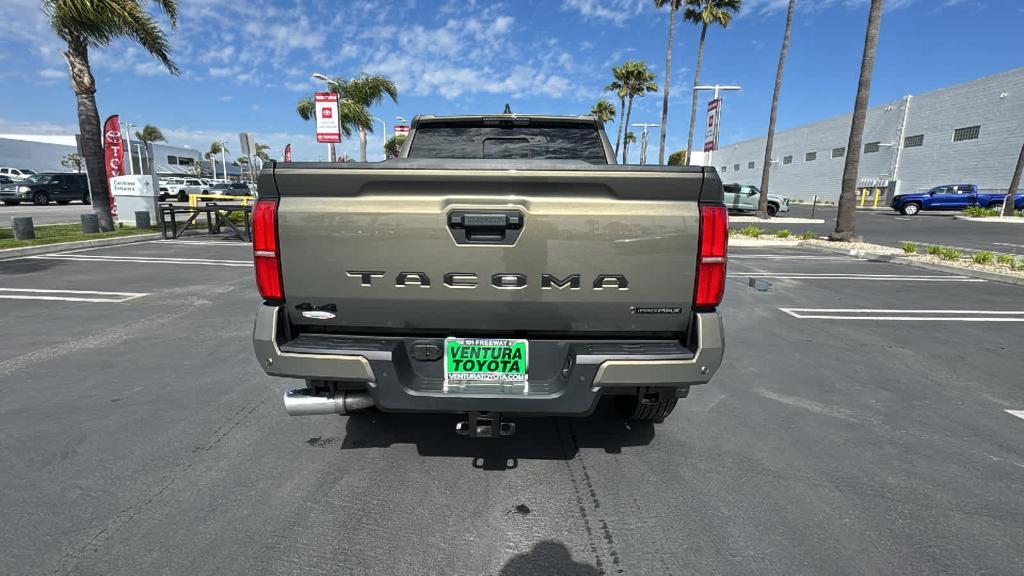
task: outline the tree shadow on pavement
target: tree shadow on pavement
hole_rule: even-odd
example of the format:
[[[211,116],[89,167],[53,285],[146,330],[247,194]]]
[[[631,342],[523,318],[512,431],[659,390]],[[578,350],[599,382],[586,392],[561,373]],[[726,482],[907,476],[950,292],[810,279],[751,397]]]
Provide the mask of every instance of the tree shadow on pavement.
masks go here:
[[[498,576],[597,576],[603,573],[594,566],[577,562],[573,560],[569,551],[563,543],[552,541],[543,541],[538,543],[528,552],[513,556],[502,568]]]
[[[455,424],[464,417],[453,414],[388,414],[373,410],[348,417],[342,449],[386,448],[396,444],[415,444],[419,455],[429,457],[464,457],[472,459],[473,467],[488,470],[506,470],[516,468],[520,459],[567,460],[574,458],[580,448],[600,448],[609,453],[620,453],[623,448],[649,445],[656,433],[652,423],[627,421],[618,415],[603,401],[591,416],[582,418],[534,417],[510,418],[518,425],[515,435],[491,439],[466,437],[455,434]]]

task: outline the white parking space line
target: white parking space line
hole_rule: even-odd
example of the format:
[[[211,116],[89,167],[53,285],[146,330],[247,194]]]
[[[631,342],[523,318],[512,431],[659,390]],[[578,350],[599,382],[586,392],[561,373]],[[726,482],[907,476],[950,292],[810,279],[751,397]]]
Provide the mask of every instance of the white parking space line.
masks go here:
[[[237,260],[157,257],[137,256],[84,255],[80,254],[46,254],[27,257],[35,259],[62,260],[92,262],[133,263],[164,264],[198,265],[239,267],[253,267],[252,260]]]
[[[27,300],[40,300],[78,302],[113,303],[119,303],[124,302],[148,295],[148,293],[92,291],[66,290],[17,288],[0,288],[0,299]]]
[[[795,318],[802,319],[897,321],[945,321],[968,322],[1024,322],[1024,310],[1014,311],[968,310],[898,309],[804,308],[780,308],[779,310]]]
[[[251,249],[251,243],[211,240],[173,240],[169,239],[167,240],[156,240],[155,243],[160,244],[172,244],[195,245],[207,245],[222,246],[243,247]]]
[[[1024,410],[1010,410],[1008,409],[1004,411],[1011,415],[1015,416],[1019,418],[1024,419]]]
[[[1001,242],[995,242],[994,245],[1007,247],[1018,248],[1024,248],[1024,244],[1009,243]]]
[[[940,244],[960,251],[966,253],[971,253],[978,252],[979,248],[971,248],[953,245]],[[935,243],[903,240],[901,243],[913,243],[921,246],[936,245],[940,245],[939,243]],[[1008,254],[1011,252],[1001,252],[997,250],[989,250],[996,254]],[[1004,245],[997,243],[992,243],[995,245]]]
[[[957,275],[919,275],[883,274],[830,273],[766,272],[754,272],[748,273],[736,272],[727,274],[728,277],[792,279],[803,280],[850,280],[873,281],[905,281],[928,282],[984,282],[986,280]]]
[[[780,260],[840,260],[854,262],[867,262],[867,260],[856,259],[845,256],[830,256],[808,255],[792,255],[770,254],[730,254],[728,259],[757,259]]]

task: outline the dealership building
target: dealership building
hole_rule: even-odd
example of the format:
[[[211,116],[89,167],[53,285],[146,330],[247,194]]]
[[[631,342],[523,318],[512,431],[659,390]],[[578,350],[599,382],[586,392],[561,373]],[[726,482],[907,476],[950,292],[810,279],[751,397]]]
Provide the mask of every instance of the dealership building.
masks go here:
[[[860,187],[880,187],[889,195],[926,190],[942,184],[971,183],[982,189],[995,191],[1007,189],[1024,140],[1024,67],[919,95],[912,95],[868,110],[861,151],[846,151],[852,115],[846,115],[775,133],[769,192],[807,200],[815,196],[824,200],[838,200],[846,153],[861,153],[858,178]],[[766,138],[762,136],[722,147],[713,153],[710,163],[717,168],[724,182],[760,185]]]

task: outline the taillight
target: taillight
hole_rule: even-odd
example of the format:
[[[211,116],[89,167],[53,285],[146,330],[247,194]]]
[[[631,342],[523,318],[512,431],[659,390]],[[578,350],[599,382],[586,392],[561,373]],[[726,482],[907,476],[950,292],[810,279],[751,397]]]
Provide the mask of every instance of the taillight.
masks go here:
[[[277,229],[277,207],[278,203],[276,199],[260,199],[255,203],[252,214],[253,250],[256,280],[258,289],[262,297],[267,300],[283,300],[283,293],[280,269],[280,257],[278,248]]]
[[[724,205],[700,205],[700,233],[698,262],[694,294],[694,309],[713,309],[721,303],[724,291],[727,255],[728,229],[728,215]]]

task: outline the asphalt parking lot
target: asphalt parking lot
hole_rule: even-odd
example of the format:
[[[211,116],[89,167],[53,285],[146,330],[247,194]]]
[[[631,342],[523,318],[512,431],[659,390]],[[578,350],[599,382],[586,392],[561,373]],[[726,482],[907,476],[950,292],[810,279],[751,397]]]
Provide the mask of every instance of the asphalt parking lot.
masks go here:
[[[857,233],[863,236],[865,241],[895,247],[907,241],[923,245],[930,244],[953,247],[966,252],[985,250],[1001,253],[1024,255],[1024,224],[1017,224],[968,221],[954,218],[961,212],[951,211],[922,212],[914,216],[905,216],[889,209],[857,210]],[[760,227],[773,231],[785,228],[797,233],[809,230],[824,237],[835,230],[837,210],[836,206],[817,206],[813,211],[813,218],[825,220],[820,224],[788,223],[786,217],[810,218],[813,210],[810,205],[794,205],[789,213],[784,213],[767,223],[755,223]]]
[[[248,244],[184,239],[58,253],[0,262],[0,382],[6,399],[0,406],[0,510],[0,573],[9,574],[721,574],[1024,574],[1024,354],[1024,287],[797,249],[733,249],[724,305],[728,353],[713,382],[694,391],[661,426],[631,425],[604,408],[588,419],[519,419],[517,436],[491,442],[454,435],[455,416],[366,415],[288,418],[279,395],[291,382],[265,377],[251,354],[250,330],[256,302]]]

